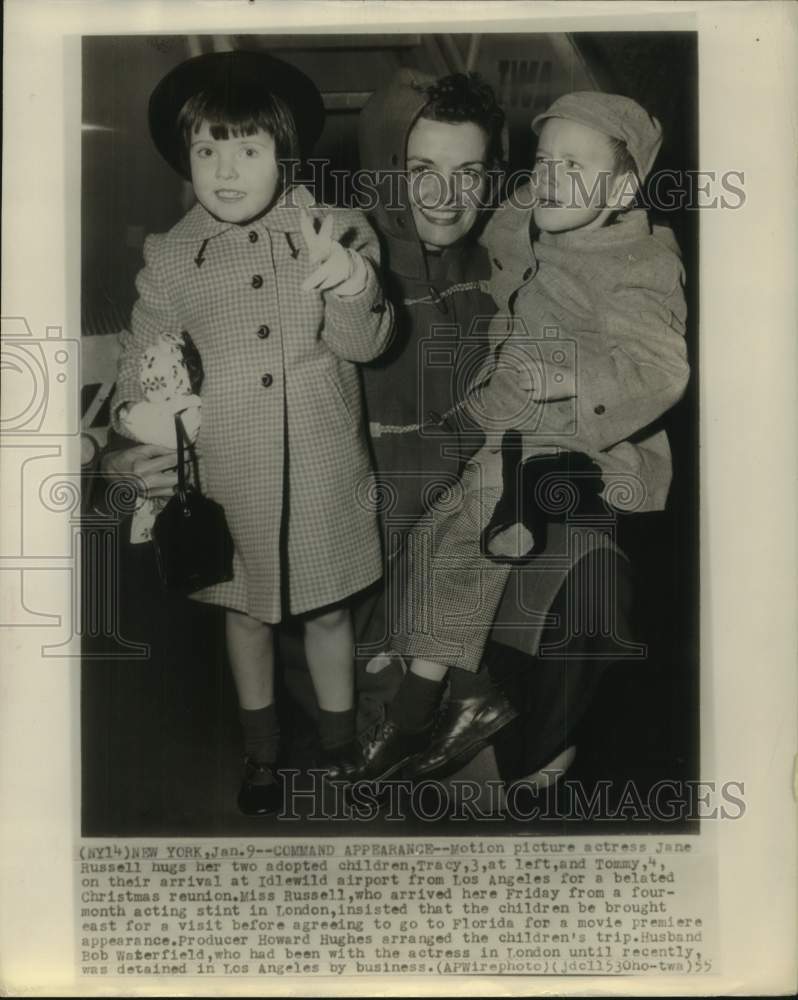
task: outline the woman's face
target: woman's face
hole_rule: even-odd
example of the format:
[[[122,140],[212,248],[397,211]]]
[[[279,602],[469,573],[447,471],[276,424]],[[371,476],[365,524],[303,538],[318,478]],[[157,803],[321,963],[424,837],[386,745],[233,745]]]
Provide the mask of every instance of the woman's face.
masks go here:
[[[410,205],[418,236],[428,249],[440,249],[453,245],[466,236],[475,224],[487,184],[487,165],[488,135],[478,124],[468,122],[455,124],[419,118],[408,135],[406,159],[409,182]]]

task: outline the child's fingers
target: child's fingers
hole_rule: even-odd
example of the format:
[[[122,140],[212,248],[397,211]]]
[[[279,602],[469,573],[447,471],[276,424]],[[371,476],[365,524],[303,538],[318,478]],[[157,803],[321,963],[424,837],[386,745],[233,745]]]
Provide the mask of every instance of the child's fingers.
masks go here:
[[[337,241],[331,241],[331,248],[329,254],[316,270],[311,273],[304,281],[302,287],[303,291],[317,290],[323,291],[336,286],[348,279],[352,275],[353,265],[351,256]]]
[[[317,235],[315,229],[313,221],[306,209],[302,209],[300,216],[300,223],[301,231],[305,244],[311,254],[315,245]]]
[[[301,287],[304,292],[313,290],[322,291],[339,284],[348,276],[342,269],[341,260],[335,257],[330,257],[306,278]]]
[[[333,216],[329,213],[323,220],[322,224],[319,231],[319,238],[328,242],[332,242],[333,224]]]
[[[329,259],[306,278],[301,287],[303,291],[324,291],[339,285],[348,277],[342,269],[338,260]]]
[[[329,259],[323,263],[307,277],[306,277],[301,286],[302,291],[310,291],[319,289],[322,284],[330,275],[331,268]]]
[[[306,291],[314,290],[319,292],[327,290],[340,284],[344,280],[345,276],[341,271],[339,263],[329,258],[315,271],[308,277],[302,287]]]
[[[328,217],[317,236],[315,246],[311,256],[311,264],[324,262],[331,254],[335,245],[329,234],[331,231],[332,227],[326,225],[328,219],[331,223],[331,217]]]
[[[333,225],[333,217],[329,214],[323,219],[320,229],[316,231],[314,221],[307,211],[303,209],[300,220],[302,234],[308,248],[311,266],[320,263],[327,259],[332,251],[334,243],[332,239]]]

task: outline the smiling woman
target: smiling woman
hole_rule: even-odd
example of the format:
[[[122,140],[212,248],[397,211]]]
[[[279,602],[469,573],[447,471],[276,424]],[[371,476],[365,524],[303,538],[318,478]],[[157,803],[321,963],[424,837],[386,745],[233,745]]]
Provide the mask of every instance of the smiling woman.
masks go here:
[[[418,236],[428,250],[453,245],[469,233],[475,224],[487,183],[489,135],[479,125],[472,122],[452,123],[433,120],[421,117],[410,131],[407,147],[407,167],[410,177],[410,199],[413,218]]]

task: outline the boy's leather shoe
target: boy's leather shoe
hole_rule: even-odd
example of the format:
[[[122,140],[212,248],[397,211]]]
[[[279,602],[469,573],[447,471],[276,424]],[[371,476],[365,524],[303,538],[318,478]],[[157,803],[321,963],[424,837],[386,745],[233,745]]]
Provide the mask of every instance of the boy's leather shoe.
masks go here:
[[[321,748],[317,756],[317,764],[318,768],[325,771],[325,780],[333,782],[345,782],[352,783],[361,779],[365,764],[362,747],[355,739],[343,745],[332,748]]]
[[[277,812],[283,804],[283,783],[270,764],[259,762],[245,757],[244,775],[238,798],[238,809],[246,815],[268,815]]]
[[[427,728],[417,733],[406,733],[390,720],[385,720],[377,726],[374,733],[363,748],[364,765],[360,780],[371,781],[385,780],[395,774],[408,764],[414,756],[424,750],[430,741],[431,729]]]
[[[494,689],[487,693],[460,700],[450,700],[445,707],[428,748],[413,761],[409,769],[410,776],[415,779],[441,778],[456,773],[478,754],[489,742],[491,737],[518,716],[518,712],[500,691]]]

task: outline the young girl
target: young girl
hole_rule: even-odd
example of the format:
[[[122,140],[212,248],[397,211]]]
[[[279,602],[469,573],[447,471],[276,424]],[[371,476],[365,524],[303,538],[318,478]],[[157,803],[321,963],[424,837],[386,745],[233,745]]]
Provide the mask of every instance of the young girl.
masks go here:
[[[238,695],[245,742],[245,770],[238,806],[247,814],[276,811],[282,796],[274,766],[278,741],[273,682],[273,627],[287,615],[303,615],[306,654],[320,709],[320,738],[325,764],[335,777],[348,777],[358,765],[354,726],[353,637],[347,598],[379,579],[382,570],[378,525],[367,501],[372,475],[361,409],[357,363],[374,359],[388,346],[394,320],[377,281],[378,243],[363,215],[352,210],[319,211],[308,189],[284,183],[288,165],[311,146],[321,131],[324,110],[316,88],[300,71],[263,53],[241,51],[203,55],[179,65],[155,88],[149,106],[150,130],[157,148],[171,166],[192,183],[198,203],[166,234],[147,237],[129,334],[124,336],[112,417],[118,431],[134,429],[145,401],[138,376],[142,354],[165,332],[188,330],[201,355],[204,372],[201,425],[197,439],[203,491],[223,505],[235,545],[234,578],[192,596],[225,607],[228,651]]]

